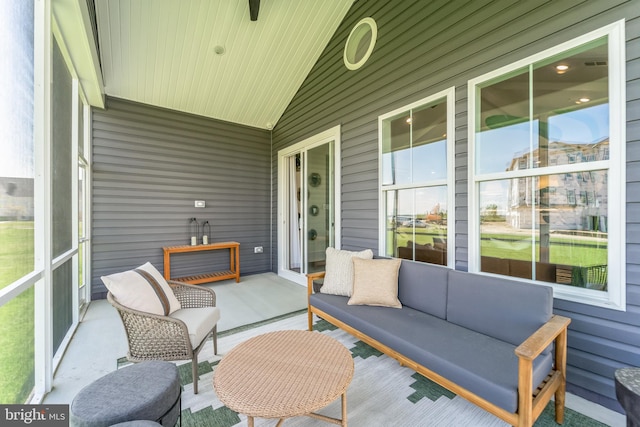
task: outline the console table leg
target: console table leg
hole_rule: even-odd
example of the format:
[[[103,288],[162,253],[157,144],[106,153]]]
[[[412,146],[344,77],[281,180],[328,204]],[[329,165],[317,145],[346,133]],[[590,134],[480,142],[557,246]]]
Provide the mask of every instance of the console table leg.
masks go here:
[[[240,271],[239,258],[240,260],[239,253],[239,247],[238,247],[234,249],[235,259],[235,264],[231,264],[235,266],[234,271],[236,274],[236,283],[240,283]]]

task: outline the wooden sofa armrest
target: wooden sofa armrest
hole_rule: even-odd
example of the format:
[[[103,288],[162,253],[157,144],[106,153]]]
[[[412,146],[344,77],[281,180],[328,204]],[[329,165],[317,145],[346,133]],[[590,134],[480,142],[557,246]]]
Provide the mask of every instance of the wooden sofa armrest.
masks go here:
[[[516,356],[529,360],[533,360],[557,338],[560,334],[565,333],[571,320],[571,319],[562,316],[554,315],[548,322],[543,325],[520,345],[515,350]]]
[[[307,281],[308,295],[311,295],[313,292],[313,281],[317,279],[324,278],[326,272],[322,271],[320,272],[316,272],[307,274]]]
[[[572,319],[561,316],[554,315],[548,322],[543,325],[520,345],[514,350],[519,359],[518,386],[519,401],[517,426],[529,427],[545,408],[546,404],[555,393],[555,419],[558,424],[562,424],[564,419],[564,407],[565,401],[566,377],[567,328]],[[533,380],[533,360],[555,340],[555,354],[554,369],[541,386],[531,396],[534,387]]]
[[[313,281],[317,279],[324,278],[325,274],[324,270],[319,272],[316,272],[307,274],[307,301],[308,307],[307,312],[308,310],[308,330],[311,331],[313,330],[313,321],[311,308],[310,303],[310,297],[313,292]]]

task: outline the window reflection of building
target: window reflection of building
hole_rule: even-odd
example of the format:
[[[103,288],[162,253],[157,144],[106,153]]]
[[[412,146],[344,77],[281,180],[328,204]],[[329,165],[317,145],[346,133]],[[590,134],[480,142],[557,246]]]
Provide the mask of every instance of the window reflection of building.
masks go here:
[[[539,178],[519,178],[509,180],[509,187],[506,220],[514,228],[523,229],[538,228],[536,217],[531,215],[532,205],[538,209],[549,209],[549,222],[555,230],[596,231],[607,232],[607,171],[580,171],[549,175],[547,188],[539,188]],[[591,144],[570,144],[562,142],[549,142],[547,154],[549,165],[557,165],[608,160],[609,150],[609,138]],[[514,158],[507,169],[511,171],[528,168],[529,165],[535,165],[539,156],[539,148]],[[541,192],[547,190],[547,206],[540,206]]]

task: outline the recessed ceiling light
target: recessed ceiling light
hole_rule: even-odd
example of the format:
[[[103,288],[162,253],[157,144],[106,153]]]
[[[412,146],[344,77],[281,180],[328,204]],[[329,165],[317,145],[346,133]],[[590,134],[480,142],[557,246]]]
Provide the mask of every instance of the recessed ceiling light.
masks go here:
[[[569,67],[570,66],[563,64],[561,64],[556,66],[556,70],[561,71],[566,71]]]
[[[412,124],[412,118],[410,117],[406,119],[406,123],[410,124],[411,122]]]
[[[590,100],[590,98],[582,97],[584,98],[580,98],[579,101],[583,103],[589,102]]]

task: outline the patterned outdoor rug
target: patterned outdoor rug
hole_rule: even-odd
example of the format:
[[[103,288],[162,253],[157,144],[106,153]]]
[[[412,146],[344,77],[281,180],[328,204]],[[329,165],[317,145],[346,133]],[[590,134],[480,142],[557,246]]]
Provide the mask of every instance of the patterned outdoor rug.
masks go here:
[[[314,329],[337,339],[351,351],[355,364],[355,374],[347,392],[348,424],[353,427],[428,426],[509,426],[505,422],[439,386],[408,368],[400,366],[397,362],[323,320],[315,322]],[[236,345],[254,336],[271,331],[293,329],[306,329],[307,314],[298,312],[288,316],[238,328],[219,334],[218,343],[219,356],[214,356],[211,341],[204,347],[199,356],[199,394],[193,395],[191,362],[179,363],[179,369],[183,385],[182,402],[182,427],[217,427],[246,426],[246,417],[227,408],[219,401],[213,389],[212,381],[215,369],[221,357]],[[564,426],[589,427],[606,425],[566,408]],[[330,424],[307,417],[298,417],[285,420],[285,426],[321,426]],[[550,404],[534,425],[538,427],[559,426],[555,423],[553,404]],[[333,417],[340,417],[340,399],[318,412]],[[276,420],[255,418],[255,426],[274,426]],[[120,367],[124,361],[118,360]]]

